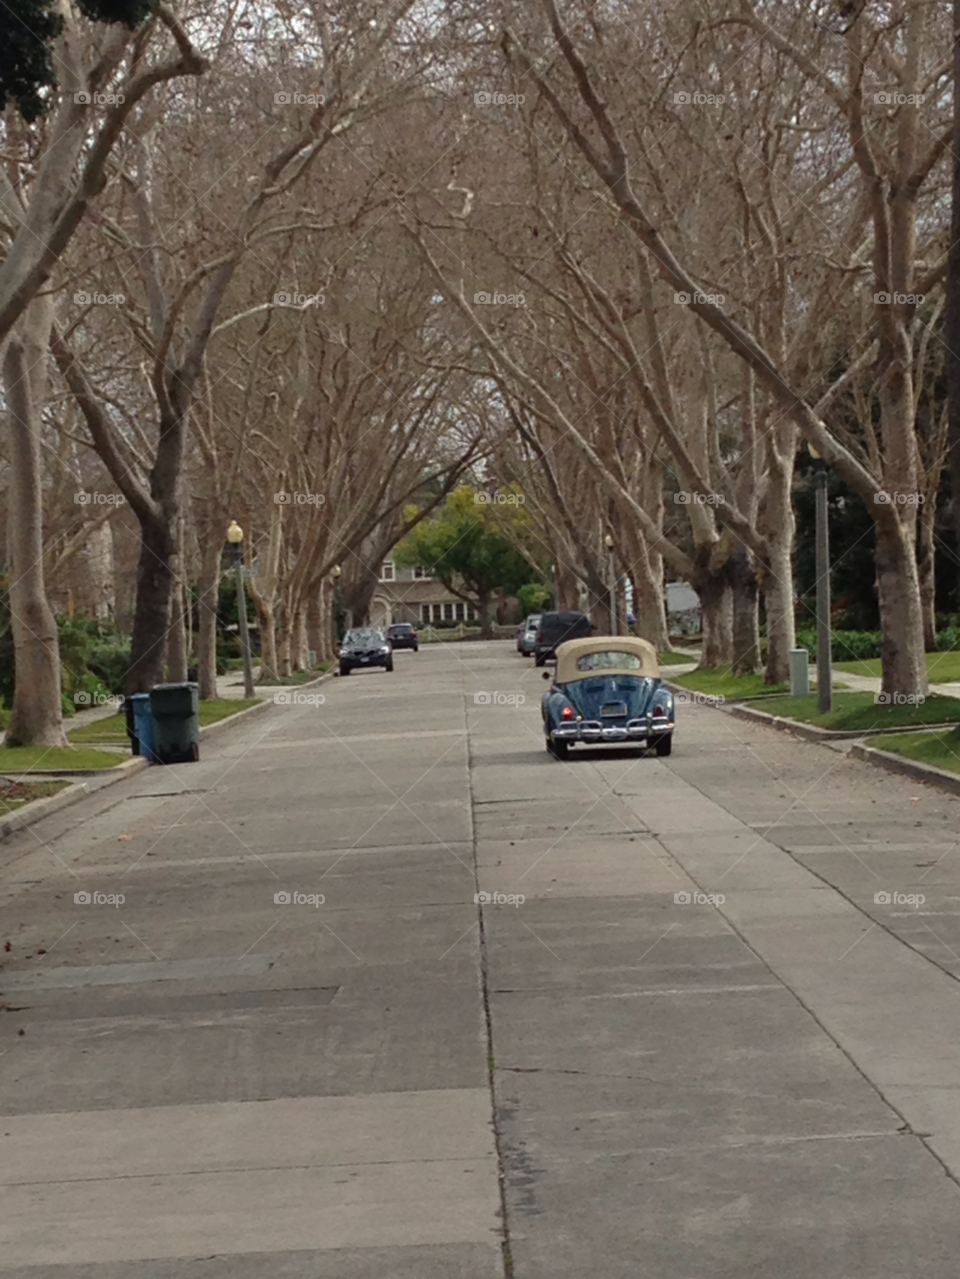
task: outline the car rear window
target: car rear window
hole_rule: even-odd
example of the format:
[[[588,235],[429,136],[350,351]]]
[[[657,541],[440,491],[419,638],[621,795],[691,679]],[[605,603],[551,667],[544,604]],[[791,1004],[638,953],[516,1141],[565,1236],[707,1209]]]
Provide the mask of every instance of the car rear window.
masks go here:
[[[642,669],[642,661],[638,654],[615,650],[603,650],[585,654],[577,659],[576,665],[578,670],[587,671],[610,668],[637,670]]]

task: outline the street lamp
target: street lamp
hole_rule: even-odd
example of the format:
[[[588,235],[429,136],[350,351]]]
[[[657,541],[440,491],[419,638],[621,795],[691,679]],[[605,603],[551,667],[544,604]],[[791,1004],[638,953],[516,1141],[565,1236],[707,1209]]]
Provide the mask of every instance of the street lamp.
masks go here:
[[[332,585],[330,615],[330,623],[332,630],[332,642],[335,650],[339,649],[340,639],[338,621],[339,591],[339,582],[342,572],[340,564],[335,564],[332,569]]]
[[[618,634],[616,583],[615,561],[614,550],[615,543],[611,534],[607,533],[604,538],[604,544],[609,553],[608,568],[610,603],[610,614],[611,634]]]
[[[244,666],[244,696],[248,699],[255,698],[255,693],[247,616],[243,570],[243,552],[242,548],[243,530],[236,521],[232,520],[227,531],[227,541],[230,547],[234,565],[239,624]]]

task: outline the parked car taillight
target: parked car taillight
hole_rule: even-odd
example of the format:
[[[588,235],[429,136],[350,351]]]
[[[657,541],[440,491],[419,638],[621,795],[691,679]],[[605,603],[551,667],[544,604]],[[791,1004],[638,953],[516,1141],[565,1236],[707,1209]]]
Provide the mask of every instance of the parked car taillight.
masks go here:
[[[536,643],[543,643],[543,633],[541,629],[536,632]]]
[[[654,715],[660,717],[664,715],[664,711],[662,706],[656,705],[654,708]]]
[[[561,716],[562,720],[573,720],[575,713],[573,708],[569,706],[562,707]]]

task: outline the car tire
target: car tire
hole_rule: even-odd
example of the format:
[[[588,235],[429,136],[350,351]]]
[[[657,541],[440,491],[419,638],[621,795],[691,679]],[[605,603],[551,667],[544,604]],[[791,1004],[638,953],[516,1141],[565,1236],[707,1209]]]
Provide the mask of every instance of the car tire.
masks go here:
[[[340,676],[346,676],[350,674],[350,667],[345,665],[341,664],[339,670]]]
[[[386,672],[392,672],[394,668],[392,658],[387,664],[386,662],[384,668]]]
[[[672,734],[667,734],[660,737],[655,744],[656,753],[658,757],[667,757],[671,755],[672,749]]]
[[[413,652],[418,652],[418,644],[414,644],[412,647]]]
[[[545,663],[545,658],[539,654],[535,654],[535,665],[538,667],[542,667]]]
[[[565,741],[558,741],[554,740],[552,743],[552,752],[558,760],[566,760],[569,749],[569,743]]]

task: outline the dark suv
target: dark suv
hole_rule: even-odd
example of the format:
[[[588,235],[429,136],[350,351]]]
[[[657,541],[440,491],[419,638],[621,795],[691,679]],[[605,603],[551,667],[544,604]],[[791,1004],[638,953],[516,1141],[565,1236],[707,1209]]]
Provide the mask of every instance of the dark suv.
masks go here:
[[[339,654],[339,671],[341,676],[349,675],[352,670],[359,667],[382,666],[388,672],[393,671],[393,649],[381,630],[373,628],[362,628],[347,631],[341,644]]]
[[[411,623],[394,623],[387,628],[386,636],[394,649],[405,648],[410,648],[418,652],[418,635]]]
[[[579,612],[549,612],[542,614],[538,626],[534,648],[535,664],[542,667],[548,658],[555,658],[557,647],[566,640],[589,637],[596,629],[587,615]]]

